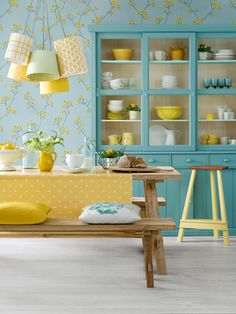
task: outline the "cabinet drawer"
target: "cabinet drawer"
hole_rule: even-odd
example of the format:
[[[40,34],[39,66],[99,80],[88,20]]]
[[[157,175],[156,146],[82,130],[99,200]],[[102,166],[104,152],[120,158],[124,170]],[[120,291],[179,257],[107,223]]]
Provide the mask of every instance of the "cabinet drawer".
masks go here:
[[[175,167],[189,167],[197,165],[206,165],[208,164],[207,159],[207,155],[176,155],[172,156],[172,166]]]
[[[226,166],[231,167],[236,167],[236,154],[222,154],[218,155],[210,156],[210,165]]]
[[[161,155],[155,154],[157,155],[145,155],[139,156],[143,158],[148,165],[153,166],[169,166],[171,164],[171,160],[170,155]]]

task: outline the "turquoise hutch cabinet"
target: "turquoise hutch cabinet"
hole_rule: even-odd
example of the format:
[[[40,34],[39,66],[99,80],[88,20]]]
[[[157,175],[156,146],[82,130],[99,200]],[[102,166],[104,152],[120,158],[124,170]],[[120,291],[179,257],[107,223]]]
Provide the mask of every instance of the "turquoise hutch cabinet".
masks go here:
[[[93,135],[96,139],[97,149],[105,149],[116,144],[125,144],[127,153],[141,156],[151,165],[169,165],[178,169],[182,174],[182,181],[169,181],[159,186],[159,194],[167,198],[167,206],[161,209],[163,216],[173,217],[178,225],[184,202],[190,174],[189,165],[224,165],[229,167],[223,173],[229,227],[231,235],[236,235],[236,25],[90,25],[89,29],[92,40],[91,78],[92,82],[92,102],[94,106],[92,121]],[[198,174],[191,207],[191,216],[198,218],[209,218],[211,212],[209,178],[205,171]],[[129,104],[138,105],[141,110],[135,118],[130,116],[126,109]],[[138,182],[134,184],[134,195],[143,195],[143,189]],[[191,230],[188,234],[209,234],[208,231]]]

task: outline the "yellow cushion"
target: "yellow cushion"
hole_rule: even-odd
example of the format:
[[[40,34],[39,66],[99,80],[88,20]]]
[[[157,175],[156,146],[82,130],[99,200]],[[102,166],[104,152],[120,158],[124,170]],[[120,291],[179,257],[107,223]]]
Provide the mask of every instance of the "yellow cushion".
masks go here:
[[[50,207],[44,204],[31,202],[24,202],[17,201],[13,202],[0,202],[0,224],[34,224],[41,223],[47,219],[47,215],[51,209]]]

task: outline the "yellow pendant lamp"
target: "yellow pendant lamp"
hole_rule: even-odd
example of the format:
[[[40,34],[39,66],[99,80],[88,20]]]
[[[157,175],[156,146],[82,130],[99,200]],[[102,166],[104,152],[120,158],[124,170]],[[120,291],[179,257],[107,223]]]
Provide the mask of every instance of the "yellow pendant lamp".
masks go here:
[[[26,76],[27,66],[17,64],[13,63],[11,63],[9,69],[7,77],[14,80],[21,81],[30,81]]]
[[[69,80],[66,78],[62,78],[58,80],[50,81],[40,82],[40,94],[50,94],[64,92],[68,92],[69,90]]]

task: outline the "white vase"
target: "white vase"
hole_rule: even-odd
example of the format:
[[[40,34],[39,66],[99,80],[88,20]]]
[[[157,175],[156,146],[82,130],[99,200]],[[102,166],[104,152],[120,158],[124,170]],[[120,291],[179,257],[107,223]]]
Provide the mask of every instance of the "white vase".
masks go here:
[[[137,120],[138,118],[138,111],[129,111],[129,119],[132,120]]]

